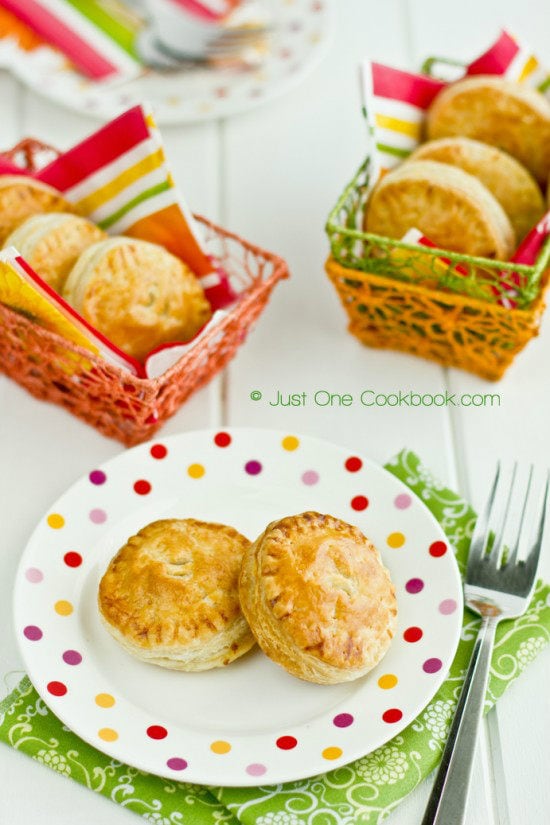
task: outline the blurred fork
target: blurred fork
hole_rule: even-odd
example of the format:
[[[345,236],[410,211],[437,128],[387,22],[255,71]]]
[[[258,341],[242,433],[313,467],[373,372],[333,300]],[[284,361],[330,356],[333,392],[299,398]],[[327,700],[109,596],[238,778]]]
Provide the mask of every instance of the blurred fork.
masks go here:
[[[530,471],[513,543],[507,557],[504,541],[504,533],[512,501],[517,472],[516,462],[508,490],[500,483],[500,466],[498,466],[486,506],[482,514],[478,517],[471,543],[464,587],[465,604],[482,618],[480,628],[441,762],[421,825],[463,825],[477,735],[483,710],[496,628],[501,620],[518,617],[527,609],[535,584],[544,531],[550,478],[546,481],[541,512],[537,520],[536,536],[525,561],[518,560],[518,553],[532,488],[533,466]],[[506,505],[497,530],[492,525],[503,501]]]

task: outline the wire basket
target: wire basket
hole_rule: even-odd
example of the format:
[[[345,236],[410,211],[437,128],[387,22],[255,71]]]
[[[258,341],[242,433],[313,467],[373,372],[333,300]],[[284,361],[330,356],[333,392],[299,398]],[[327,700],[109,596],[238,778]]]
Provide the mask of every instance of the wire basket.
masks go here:
[[[330,242],[331,254],[326,264],[327,271],[349,316],[349,331],[368,346],[401,350],[434,360],[446,366],[460,367],[491,380],[499,380],[515,356],[538,331],[545,305],[543,296],[547,284],[550,255],[550,240],[545,243],[534,265],[530,266],[465,255],[447,250],[419,246],[362,231],[364,214],[371,188],[371,162],[369,157],[343,192],[329,216],[326,229]],[[512,292],[514,307],[509,305]]]
[[[156,379],[136,378],[125,370],[41,327],[28,318],[0,304],[0,369],[38,398],[59,404],[106,435],[117,439],[130,446],[149,439],[162,425],[193,393],[211,380],[232,358],[262,311],[278,281],[288,276],[288,268],[283,259],[256,246],[196,215],[202,229],[207,253],[214,256],[226,271],[240,298],[227,311],[227,316],[204,334],[196,345],[188,350],[173,367]],[[51,152],[50,148],[35,140],[26,140],[6,154],[33,172],[39,154]]]

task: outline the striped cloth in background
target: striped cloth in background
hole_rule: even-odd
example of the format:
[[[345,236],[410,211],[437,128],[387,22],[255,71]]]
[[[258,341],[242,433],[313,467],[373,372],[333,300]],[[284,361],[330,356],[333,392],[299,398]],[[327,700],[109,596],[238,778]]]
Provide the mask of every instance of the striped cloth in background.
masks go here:
[[[83,74],[95,80],[125,80],[136,76],[143,70],[133,48],[139,26],[138,21],[119,4],[111,1],[108,6],[100,0],[0,0],[0,6],[10,13],[43,41],[55,47],[68,57]]]
[[[371,154],[374,164],[374,180],[406,158],[421,142],[425,114],[436,95],[448,83],[430,77],[399,70],[366,59],[361,65],[360,79],[364,111],[373,145]],[[550,74],[544,69],[528,47],[520,43],[504,30],[495,43],[482,55],[465,68],[465,75],[482,74],[495,74],[520,83],[524,83],[544,93],[550,93]]]

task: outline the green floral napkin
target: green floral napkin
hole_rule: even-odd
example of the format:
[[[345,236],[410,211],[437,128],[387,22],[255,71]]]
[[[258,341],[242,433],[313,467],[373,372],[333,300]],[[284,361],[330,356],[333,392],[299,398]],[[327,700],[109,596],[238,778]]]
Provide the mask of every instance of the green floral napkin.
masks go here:
[[[158,825],[218,825],[222,823],[249,825],[353,825],[360,823],[371,825],[382,821],[433,769],[439,761],[476,635],[478,620],[466,612],[458,650],[448,677],[434,698],[414,722],[387,744],[351,764],[314,778],[286,784],[253,788],[211,788],[166,780],[143,772],[111,759],[79,739],[50,712],[26,677],[0,705],[0,739],[63,775],[71,778]],[[486,702],[487,711],[550,639],[550,587],[539,581],[528,612],[516,620],[503,623],[499,626]],[[421,498],[439,521],[455,549],[459,567],[463,573],[476,515],[465,500],[436,482],[414,453],[404,450],[386,466]]]

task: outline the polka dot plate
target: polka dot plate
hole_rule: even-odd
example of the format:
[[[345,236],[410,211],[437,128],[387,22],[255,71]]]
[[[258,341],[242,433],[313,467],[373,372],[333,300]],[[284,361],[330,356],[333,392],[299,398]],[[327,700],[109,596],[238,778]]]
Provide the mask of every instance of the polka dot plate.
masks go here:
[[[328,49],[333,17],[331,0],[262,0],[269,15],[271,32],[269,50],[261,67],[247,71],[197,67],[175,72],[161,72],[149,70],[141,77],[121,83],[97,82],[86,78],[72,67],[60,52],[44,47],[29,52],[17,49],[12,40],[0,40],[0,67],[7,67],[23,82],[36,92],[52,101],[77,112],[107,120],[116,116],[131,106],[146,100],[152,105],[156,121],[159,125],[202,121],[230,116],[250,109],[287,91],[300,82],[319,62]]]
[[[50,508],[36,528],[22,557],[15,585],[15,626],[27,672],[45,702],[76,734],[115,759],[161,776],[193,782],[234,786],[280,783],[318,774],[362,756],[396,735],[416,717],[438,689],[453,659],[460,632],[462,591],[454,556],[439,523],[408,488],[383,468],[328,442],[292,434],[243,428],[220,432],[205,430],[182,434],[127,450],[100,467],[93,467]],[[396,585],[399,614],[398,630],[387,655],[364,679],[331,687],[310,684],[289,675],[257,649],[228,666],[197,674],[169,671],[134,659],[119,646],[100,623],[96,602],[98,583],[109,561],[126,539],[146,524],[159,518],[190,517],[230,524],[253,540],[271,520],[310,509],[326,512],[357,525],[377,545]]]

